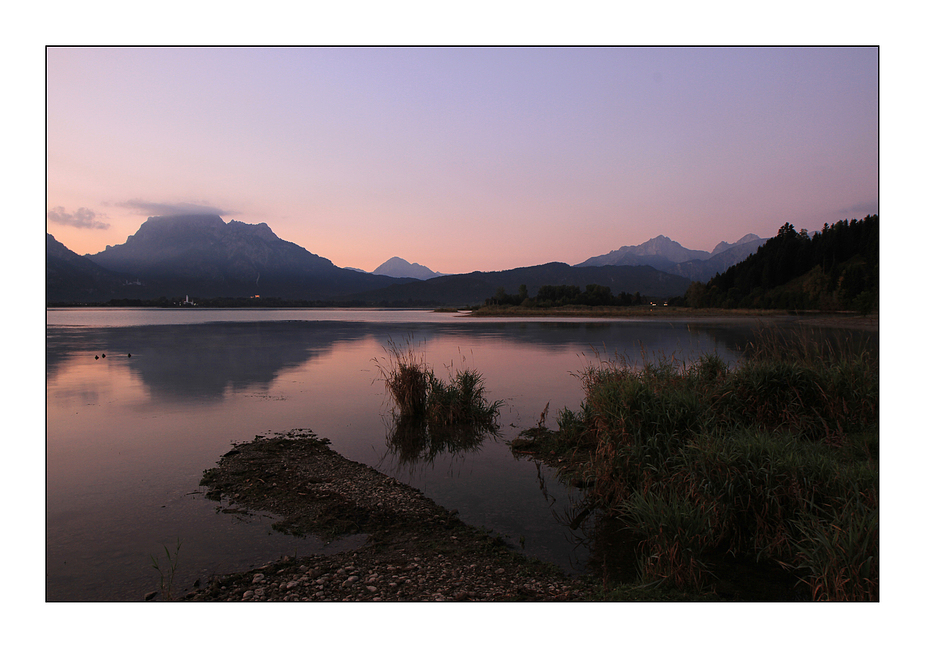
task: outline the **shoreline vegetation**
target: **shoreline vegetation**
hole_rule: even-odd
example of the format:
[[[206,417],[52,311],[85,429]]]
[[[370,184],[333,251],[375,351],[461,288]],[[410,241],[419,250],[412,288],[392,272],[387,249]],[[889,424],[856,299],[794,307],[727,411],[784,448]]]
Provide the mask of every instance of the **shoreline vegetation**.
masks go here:
[[[700,321],[712,320],[726,322],[737,320],[753,322],[760,321],[769,324],[804,324],[809,326],[851,328],[877,331],[879,327],[879,312],[875,311],[868,314],[850,311],[841,312],[821,311],[791,311],[785,310],[751,309],[696,308],[678,306],[585,306],[531,307],[505,305],[501,306],[485,306],[469,311],[458,309],[436,309],[436,312],[464,312],[466,317],[555,318],[635,318],[644,319],[649,318]]]
[[[197,307],[173,305],[165,306],[147,303],[109,303],[97,304],[49,303],[46,308],[212,308],[238,310],[280,310],[320,309],[327,310],[419,310],[440,313],[457,313],[460,317],[473,318],[484,317],[538,319],[548,318],[629,319],[658,319],[699,322],[758,322],[770,325],[803,325],[815,327],[847,328],[874,331],[879,330],[879,312],[862,313],[853,311],[802,311],[759,309],[694,308],[682,306],[572,306],[532,307],[505,305],[501,306],[494,305],[475,307],[425,307],[415,306],[393,307],[333,304],[315,305],[270,305],[252,302],[246,306],[205,306],[197,303]]]
[[[512,454],[555,467],[558,478],[582,489],[582,497],[567,525],[584,530],[592,545],[588,573],[570,578],[555,567],[523,556],[501,536],[471,527],[412,488],[330,451],[325,440],[296,432],[237,445],[202,477],[207,496],[233,512],[254,508],[284,516],[276,528],[290,533],[349,534],[364,540],[360,548],[336,554],[282,560],[250,572],[221,577],[182,600],[583,601],[879,601],[879,351],[849,338],[838,343],[821,342],[808,331],[776,327],[765,329],[735,367],[711,353],[684,363],[667,356],[645,357],[639,367],[618,356],[581,375],[586,396],[578,411],[562,410],[556,416],[557,430],[546,426],[547,412],[510,442]],[[470,394],[470,411],[481,413],[461,428],[491,432],[497,404],[481,400],[481,378],[475,371],[436,386],[421,359],[392,347],[390,361],[379,366],[396,403],[396,425],[412,414],[426,424],[406,427],[402,443],[436,443],[445,451],[448,430],[459,428],[444,413],[459,410],[462,393]],[[450,400],[456,409],[427,404]]]
[[[619,356],[581,374],[586,397],[578,411],[562,410],[557,417],[557,431],[540,424],[512,441],[512,450],[559,462],[559,478],[586,485],[581,510],[597,512],[596,558],[605,579],[614,554],[606,550],[606,526],[616,527],[635,544],[636,577],[642,582],[693,593],[710,592],[725,596],[740,582],[762,600],[879,601],[879,360],[877,350],[849,338],[838,343],[820,342],[808,332],[772,328],[762,332],[735,367],[711,353],[685,364],[667,356],[644,357],[639,367]]]

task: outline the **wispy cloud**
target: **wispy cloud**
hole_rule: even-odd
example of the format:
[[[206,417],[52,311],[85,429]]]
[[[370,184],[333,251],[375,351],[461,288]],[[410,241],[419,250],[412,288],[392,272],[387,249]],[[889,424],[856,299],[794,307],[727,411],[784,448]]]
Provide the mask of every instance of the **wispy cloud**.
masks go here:
[[[149,216],[207,215],[214,215],[223,216],[236,214],[213,206],[188,203],[159,203],[140,200],[130,200],[117,204],[117,206],[131,209],[138,213]]]
[[[102,215],[83,207],[79,208],[73,213],[68,213],[63,206],[59,206],[46,212],[47,220],[60,224],[83,229],[108,229],[111,224],[98,220]]]
[[[849,207],[844,208],[838,211],[839,214],[850,215],[855,215],[860,213],[867,214],[877,214],[879,206],[878,201],[874,200],[875,201],[861,202]]]

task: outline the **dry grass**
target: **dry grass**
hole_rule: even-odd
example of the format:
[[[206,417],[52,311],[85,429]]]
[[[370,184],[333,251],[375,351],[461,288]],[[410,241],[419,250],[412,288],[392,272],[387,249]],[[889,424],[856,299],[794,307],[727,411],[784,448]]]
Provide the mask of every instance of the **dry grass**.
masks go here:
[[[708,584],[710,567],[705,556],[727,553],[785,565],[805,583],[816,600],[873,600],[878,596],[878,439],[879,395],[878,366],[875,353],[859,347],[837,347],[801,335],[760,339],[737,367],[729,367],[712,354],[686,365],[666,357],[634,366],[619,358],[583,373],[585,400],[579,412],[563,411],[559,416],[561,453],[581,447],[592,456],[586,468],[595,483],[588,496],[599,509],[622,518],[645,539],[641,547],[640,570],[643,577],[697,590]]]
[[[496,436],[498,431],[496,420],[503,402],[487,400],[482,375],[473,369],[453,369],[448,382],[437,378],[432,368],[426,364],[423,353],[415,353],[409,344],[405,349],[390,341],[386,360],[374,360],[394,402],[394,427],[388,440],[389,446],[402,462],[430,459],[442,452],[454,453],[474,449],[488,436]]]

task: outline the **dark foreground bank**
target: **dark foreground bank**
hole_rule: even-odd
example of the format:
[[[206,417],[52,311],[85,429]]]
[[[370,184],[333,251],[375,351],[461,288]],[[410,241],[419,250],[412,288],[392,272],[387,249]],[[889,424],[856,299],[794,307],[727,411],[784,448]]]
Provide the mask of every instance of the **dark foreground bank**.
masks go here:
[[[220,577],[190,593],[159,592],[157,599],[172,598],[188,601],[561,601],[587,600],[591,592],[587,581],[567,576],[554,566],[523,557],[493,533],[471,527],[415,489],[364,465],[344,459],[311,433],[291,432],[240,444],[223,456],[216,467],[205,472],[202,482],[209,498],[219,501],[226,512],[267,511],[282,517],[276,526],[281,531],[299,534],[316,534],[324,537],[355,536],[359,548],[337,554],[289,557],[248,572]]]

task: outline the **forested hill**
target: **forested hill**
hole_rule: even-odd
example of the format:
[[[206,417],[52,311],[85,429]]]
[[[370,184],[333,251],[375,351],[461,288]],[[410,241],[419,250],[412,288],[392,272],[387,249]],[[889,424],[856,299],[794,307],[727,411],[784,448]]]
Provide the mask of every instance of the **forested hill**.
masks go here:
[[[810,237],[804,229],[798,233],[790,222],[783,225],[776,236],[770,239],[751,256],[717,275],[706,284],[694,282],[686,293],[687,306],[695,307],[849,310],[868,312],[879,307],[879,217],[875,213],[860,220],[839,221]]]

